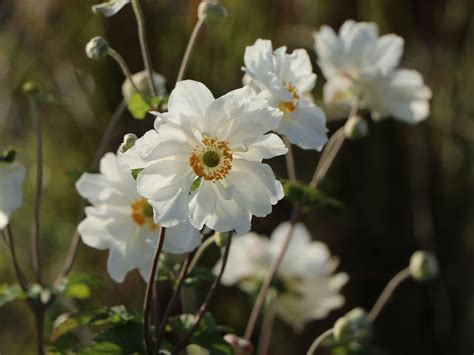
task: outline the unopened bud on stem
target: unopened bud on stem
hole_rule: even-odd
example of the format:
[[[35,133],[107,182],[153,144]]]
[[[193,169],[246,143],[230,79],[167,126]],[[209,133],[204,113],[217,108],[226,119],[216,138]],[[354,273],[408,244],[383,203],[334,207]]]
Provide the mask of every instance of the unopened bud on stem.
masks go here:
[[[203,0],[198,7],[198,18],[204,22],[209,25],[213,25],[217,24],[227,17],[228,13],[224,6],[217,0]]]
[[[107,42],[104,38],[100,36],[96,36],[89,41],[86,46],[85,49],[86,54],[90,59],[97,60],[104,58],[108,54],[109,46]]]
[[[371,338],[372,332],[371,325],[367,313],[364,309],[360,308],[355,308],[344,316],[340,318],[335,322],[333,330],[334,338],[338,341],[343,343],[354,342],[363,343],[367,341]]]
[[[369,128],[367,123],[364,119],[359,116],[352,116],[346,122],[344,127],[344,131],[346,138],[353,140],[357,140],[365,137],[368,133]]]
[[[438,275],[439,271],[439,267],[438,262],[435,256],[431,253],[424,251],[416,251],[411,257],[409,267],[410,273],[414,280],[422,282],[429,281],[433,279]]]

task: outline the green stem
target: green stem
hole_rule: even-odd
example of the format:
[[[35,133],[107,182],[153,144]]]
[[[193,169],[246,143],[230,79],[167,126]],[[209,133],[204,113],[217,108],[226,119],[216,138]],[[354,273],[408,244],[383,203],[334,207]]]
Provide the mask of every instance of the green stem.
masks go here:
[[[38,115],[35,98],[34,96],[30,94],[28,100],[31,116],[36,138],[36,177],[35,198],[33,210],[33,220],[31,240],[32,250],[32,263],[37,283],[41,285],[42,283],[42,270],[40,256],[39,238],[40,224],[40,213],[42,192],[43,176],[43,166],[42,143],[41,123]]]
[[[203,19],[198,19],[194,27],[189,40],[181,63],[176,81],[177,82],[183,80],[185,72],[187,68],[192,51],[197,38],[200,31],[203,25],[204,21]]]
[[[121,69],[124,75],[130,82],[135,91],[141,95],[144,99],[146,99],[134,82],[129,68],[126,62],[122,56],[116,51],[112,48],[108,48],[108,55],[113,59],[114,59]]]
[[[140,46],[143,60],[145,68],[148,73],[148,80],[150,92],[156,97],[157,93],[155,85],[153,78],[153,71],[151,57],[147,41],[145,21],[142,9],[139,0],[132,0],[132,5],[134,13],[136,18],[138,30]]]
[[[333,329],[331,328],[323,333],[318,337],[317,337],[308,350],[306,355],[311,355],[315,354],[315,352],[325,339],[333,333]]]

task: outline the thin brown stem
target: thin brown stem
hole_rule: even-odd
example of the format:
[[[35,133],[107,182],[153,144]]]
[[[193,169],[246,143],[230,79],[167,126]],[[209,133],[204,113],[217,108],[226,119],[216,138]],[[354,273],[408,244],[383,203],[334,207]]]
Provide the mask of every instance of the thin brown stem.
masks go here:
[[[410,276],[410,272],[409,268],[405,268],[395,275],[389,282],[384,289],[374,305],[368,315],[368,319],[371,323],[374,322],[387,303],[390,299],[394,292],[403,281],[407,280]]]
[[[196,266],[204,252],[208,249],[207,248],[214,244],[215,241],[213,237],[211,236],[202,243],[197,250],[192,260],[191,264],[189,268],[189,272],[191,272],[195,266]]]
[[[203,19],[198,19],[194,27],[189,40],[181,63],[176,81],[177,82],[183,80],[189,61],[193,48],[199,33],[203,25],[204,21]]]
[[[42,142],[41,122],[38,115],[35,96],[29,95],[28,100],[33,126],[36,138],[36,170],[35,197],[33,211],[33,220],[31,237],[32,257],[32,263],[37,283],[42,285],[42,271],[40,255],[39,237],[40,231],[40,215],[42,191],[43,179],[43,165]]]
[[[276,312],[276,305],[274,301],[270,301],[266,309],[264,314],[264,318],[262,326],[262,333],[258,344],[257,355],[264,355],[268,354],[269,347],[270,345],[273,328]]]
[[[211,300],[219,284],[224,272],[226,267],[230,249],[232,237],[232,232],[230,232],[224,252],[221,267],[219,273],[213,282],[208,292],[204,301],[196,315],[193,325],[180,341],[172,353],[173,355],[178,354],[180,350],[184,348],[189,340],[195,332],[200,322],[204,316],[209,306]]]
[[[186,278],[189,274],[190,270],[190,266],[193,259],[194,253],[189,253],[184,263],[179,276],[177,284],[173,291],[172,295],[169,301],[164,313],[159,327],[156,327],[157,331],[156,336],[156,341],[159,349],[164,334],[164,330],[168,321],[170,315],[175,305]]]
[[[105,150],[115,128],[126,109],[126,104],[123,100],[116,109],[113,114],[103,134],[90,166],[90,170],[96,170],[100,160]],[[61,272],[56,279],[54,285],[58,285],[70,272],[74,263],[80,240],[80,236],[78,230],[76,228],[72,237],[71,242],[64,266],[63,267]],[[84,217],[84,209],[87,203],[83,200],[80,205],[79,209],[80,211],[78,221]]]
[[[149,329],[150,312],[152,295],[154,282],[156,278],[159,258],[163,247],[166,232],[166,228],[161,227],[157,243],[157,247],[154,254],[151,267],[150,275],[146,289],[145,293],[143,309],[144,315],[144,341],[145,349],[147,354],[152,355],[152,342],[150,338]]]
[[[279,253],[272,263],[259,291],[248,321],[244,336],[245,339],[250,340],[254,330],[258,317],[265,302],[267,292],[274,278],[283,259],[293,233],[296,224],[299,218],[301,207],[300,205],[294,205],[291,218],[290,219],[290,227],[285,237]]]
[[[141,6],[139,0],[132,0],[132,5],[136,19],[137,23],[139,39],[142,56],[145,68],[148,73],[148,80],[150,92],[156,97],[157,93],[153,77],[153,70],[151,57],[147,39],[146,31],[145,20]]]
[[[319,336],[317,337],[308,350],[306,355],[311,355],[315,354],[315,352],[319,347],[322,343],[327,337],[332,335],[333,331],[333,329],[331,328],[323,333]]]
[[[37,349],[38,355],[43,355],[45,354],[44,343],[44,308],[41,306],[36,308],[35,312],[34,310],[37,341]]]
[[[12,230],[9,224],[6,229],[2,232],[5,242],[10,252],[11,257],[17,279],[20,286],[25,293],[28,289],[28,283],[20,266],[17,258],[15,245]]]

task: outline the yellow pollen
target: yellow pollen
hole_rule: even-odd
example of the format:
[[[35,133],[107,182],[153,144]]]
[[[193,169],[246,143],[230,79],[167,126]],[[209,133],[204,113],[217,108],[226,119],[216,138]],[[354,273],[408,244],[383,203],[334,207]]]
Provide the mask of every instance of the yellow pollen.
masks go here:
[[[157,226],[153,220],[153,209],[148,203],[146,199],[142,197],[131,204],[131,211],[132,209],[131,216],[133,221],[141,227],[148,224],[151,230],[156,230]]]
[[[210,181],[217,181],[223,179],[228,173],[232,167],[231,163],[233,158],[226,141],[218,141],[217,139],[205,137],[201,140],[202,145],[195,148],[189,159],[189,163],[196,175]]]
[[[296,108],[296,103],[299,99],[299,95],[298,95],[296,87],[292,85],[292,84],[288,82],[284,82],[288,91],[292,96],[292,100],[290,101],[280,101],[278,104],[278,108],[286,114],[289,113],[293,112]]]

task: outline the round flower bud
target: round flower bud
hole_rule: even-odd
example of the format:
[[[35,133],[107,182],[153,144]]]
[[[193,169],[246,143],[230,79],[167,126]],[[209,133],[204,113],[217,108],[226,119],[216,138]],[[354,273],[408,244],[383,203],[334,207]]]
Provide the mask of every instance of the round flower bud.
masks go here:
[[[410,273],[414,280],[422,282],[429,281],[433,279],[438,275],[439,271],[439,267],[438,262],[435,256],[431,253],[423,251],[416,251],[411,257],[409,267]]]
[[[151,97],[152,95],[149,88],[148,77],[148,70],[143,70],[132,75],[133,82],[137,87],[140,92],[146,97]],[[154,84],[158,95],[162,95],[166,94],[166,89],[165,85],[167,80],[161,75],[155,72],[154,71],[153,78]],[[122,86],[122,94],[126,102],[128,102],[132,96],[137,92],[128,78],[124,82]]]
[[[216,245],[221,248],[226,246],[228,242],[229,237],[229,233],[225,232],[224,233],[216,232],[213,236],[214,240]]]
[[[124,153],[130,149],[134,146],[136,141],[138,138],[135,134],[131,133],[127,133],[129,134],[124,135],[123,141],[119,148],[120,153]]]
[[[38,93],[40,90],[39,84],[37,82],[33,81],[28,81],[24,83],[22,87],[22,92],[27,95],[32,95]]]
[[[86,55],[91,59],[97,60],[100,59],[104,58],[107,54],[109,49],[109,46],[107,42],[103,37],[97,36],[93,38],[87,43],[87,44],[85,48]]]
[[[253,350],[253,346],[250,342],[250,341],[239,337],[233,334],[228,334],[224,336],[224,340],[232,347],[235,355],[248,355],[252,354]]]
[[[210,25],[214,25],[218,23],[227,17],[228,13],[224,6],[217,0],[203,0],[198,7],[198,18],[206,23]]]
[[[351,116],[347,121],[344,127],[344,131],[346,138],[353,140],[357,140],[365,137],[368,133],[369,128],[367,122],[359,116]]]
[[[367,313],[364,309],[360,308],[355,308],[344,316],[336,321],[334,325],[333,330],[334,338],[338,341],[344,343],[353,342],[353,341],[361,343],[369,340],[372,334],[371,324],[367,317]]]

